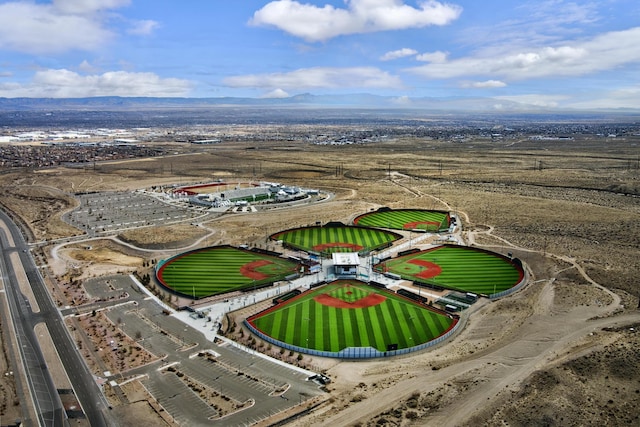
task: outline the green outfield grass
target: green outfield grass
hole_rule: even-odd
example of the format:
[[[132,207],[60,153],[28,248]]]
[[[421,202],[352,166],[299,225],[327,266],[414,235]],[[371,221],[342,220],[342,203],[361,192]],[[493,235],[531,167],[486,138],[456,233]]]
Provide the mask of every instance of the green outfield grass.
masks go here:
[[[268,283],[283,279],[287,276],[296,272],[297,264],[288,260],[276,257],[227,246],[196,250],[179,255],[169,260],[158,269],[156,276],[160,283],[176,292],[191,297],[199,298],[233,291],[249,289]]]
[[[278,240],[292,247],[308,252],[315,252],[327,255],[336,252],[359,252],[364,253],[387,246],[403,236],[396,233],[372,228],[348,226],[324,226],[322,227],[307,227],[288,230],[277,233],[270,236],[271,240]]]
[[[453,326],[454,320],[450,317],[385,290],[372,287],[355,280],[338,280],[322,287],[308,291],[295,298],[247,319],[258,330],[279,341],[300,347],[322,351],[337,352],[349,347],[371,347],[384,352],[389,344],[397,344],[398,349],[409,348],[432,340],[443,334]]]
[[[449,229],[450,216],[448,212],[424,210],[418,209],[401,209],[397,210],[381,210],[361,215],[354,219],[354,224],[360,226],[376,227],[392,229],[407,230],[421,230],[433,232],[441,231],[445,231]]]
[[[517,265],[507,258],[494,253],[473,248],[458,246],[441,246],[436,248],[385,261],[373,267],[378,271],[395,273],[408,280],[430,283],[452,289],[484,295],[494,294],[509,289],[519,283],[524,273],[521,267]]]

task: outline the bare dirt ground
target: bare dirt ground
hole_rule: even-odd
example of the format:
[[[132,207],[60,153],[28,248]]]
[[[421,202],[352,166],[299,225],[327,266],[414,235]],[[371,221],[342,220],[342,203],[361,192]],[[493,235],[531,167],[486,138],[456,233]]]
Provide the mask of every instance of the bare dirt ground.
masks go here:
[[[417,140],[402,140],[365,146],[312,146],[299,142],[284,142],[270,151],[256,144],[227,143],[189,155],[105,164],[81,172],[60,168],[46,174],[30,171],[9,171],[0,177],[0,186],[9,196],[1,202],[31,226],[35,240],[81,234],[58,219],[61,211],[74,207],[72,192],[82,190],[106,191],[139,188],[164,183],[192,183],[225,177],[268,180],[333,191],[335,198],[320,204],[248,214],[228,214],[203,225],[210,231],[187,224],[125,232],[119,238],[129,246],[112,240],[101,249],[100,243],[86,243],[48,249],[42,254],[54,271],[61,303],[66,284],[76,283],[80,291],[83,278],[131,269],[148,272],[142,264],[163,255],[162,249],[226,243],[271,248],[267,235],[283,229],[330,221],[348,222],[356,215],[383,206],[400,208],[449,209],[462,217],[465,242],[521,258],[531,269],[531,283],[520,292],[496,302],[482,301],[463,315],[464,327],[454,338],[432,350],[396,359],[352,362],[318,359],[311,364],[324,368],[332,380],[326,402],[305,417],[292,421],[290,425],[638,425],[640,418],[640,349],[638,300],[640,229],[637,225],[640,214],[640,171],[634,166],[638,153],[633,142],[622,138],[608,143],[579,138],[569,142],[519,141],[515,143],[480,141],[464,144]],[[137,423],[152,425],[156,413],[147,395],[131,393],[130,403],[116,408],[124,421],[135,415],[143,416]],[[532,167],[535,161],[544,161],[544,169]]]

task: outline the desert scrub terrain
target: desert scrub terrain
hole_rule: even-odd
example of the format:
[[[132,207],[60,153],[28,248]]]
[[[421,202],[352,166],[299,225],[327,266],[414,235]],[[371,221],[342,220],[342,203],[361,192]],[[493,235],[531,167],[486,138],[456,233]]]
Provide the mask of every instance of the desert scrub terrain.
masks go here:
[[[150,159],[101,163],[82,169],[57,168],[46,171],[11,171],[0,175],[4,204],[33,229],[32,242],[59,237],[80,236],[81,232],[59,220],[61,212],[75,207],[74,194],[85,191],[116,191],[213,181],[273,181],[331,192],[333,198],[321,203],[287,209],[272,209],[257,213],[226,214],[197,226],[187,223],[119,231],[118,238],[126,244],[111,240],[77,242],[58,249],[63,261],[55,260],[51,252],[46,253],[58,276],[81,291],[84,278],[139,268],[183,248],[219,244],[241,244],[269,248],[268,235],[285,229],[333,221],[348,222],[356,215],[383,207],[445,209],[460,215],[463,228],[462,238],[484,248],[520,258],[532,269],[531,283],[518,293],[498,301],[484,301],[464,315],[464,328],[451,340],[431,350],[406,357],[362,362],[318,361],[332,378],[327,403],[291,425],[500,425],[531,425],[603,425],[636,424],[640,413],[637,332],[639,284],[640,210],[640,173],[637,147],[623,138],[606,142],[577,137],[574,141],[467,141],[463,143],[405,138],[366,145],[316,146],[299,141],[227,142],[211,147],[176,146],[177,155]],[[148,397],[132,398],[131,409]]]

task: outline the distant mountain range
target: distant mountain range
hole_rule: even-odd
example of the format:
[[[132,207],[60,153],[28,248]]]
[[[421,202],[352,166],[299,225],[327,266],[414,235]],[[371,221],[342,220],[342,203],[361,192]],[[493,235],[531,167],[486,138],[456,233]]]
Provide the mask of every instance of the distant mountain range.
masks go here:
[[[315,95],[306,93],[283,98],[252,98],[230,97],[209,98],[145,97],[120,97],[116,96],[75,98],[0,98],[0,111],[116,111],[196,109],[206,109],[224,107],[248,107],[311,108],[339,108],[391,110],[421,110],[444,113],[449,112],[503,114],[533,113],[572,114],[580,111],[558,108],[556,109],[506,100],[482,97],[444,97],[438,98],[422,97],[418,98],[383,96],[362,93],[338,95]],[[640,113],[640,108],[608,110],[615,113]],[[607,110],[595,110],[591,112],[603,112]]]
[[[536,106],[489,98],[415,98],[382,96],[358,93],[360,94],[330,95],[301,94],[284,98],[247,98],[231,97],[209,98],[169,98],[147,97],[119,97],[115,96],[78,98],[0,98],[0,110],[9,111],[75,110],[102,109],[109,110],[150,109],[201,108],[240,106],[254,106],[258,107],[273,106],[281,107],[338,108],[408,109],[421,109],[441,111],[500,112],[549,111]]]

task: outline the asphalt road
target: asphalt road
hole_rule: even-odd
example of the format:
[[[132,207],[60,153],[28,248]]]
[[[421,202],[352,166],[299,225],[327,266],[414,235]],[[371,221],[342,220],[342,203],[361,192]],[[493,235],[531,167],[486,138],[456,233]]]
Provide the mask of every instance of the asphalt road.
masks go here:
[[[28,248],[19,229],[4,212],[0,210],[0,220],[6,224],[16,245],[11,247],[6,235],[0,230],[0,249],[2,253],[0,267],[4,275],[7,298],[18,337],[22,359],[26,368],[29,385],[39,419],[39,424],[49,426],[64,426],[68,424],[58,393],[53,383],[34,332],[34,326],[41,322],[46,324],[59,356],[70,380],[77,398],[90,425],[94,427],[109,426],[108,405],[92,375],[78,351],[63,321],[60,313],[49,295],[43,279],[27,249]],[[9,257],[15,251],[19,251],[19,256],[40,311],[34,314],[26,297],[21,293]]]

